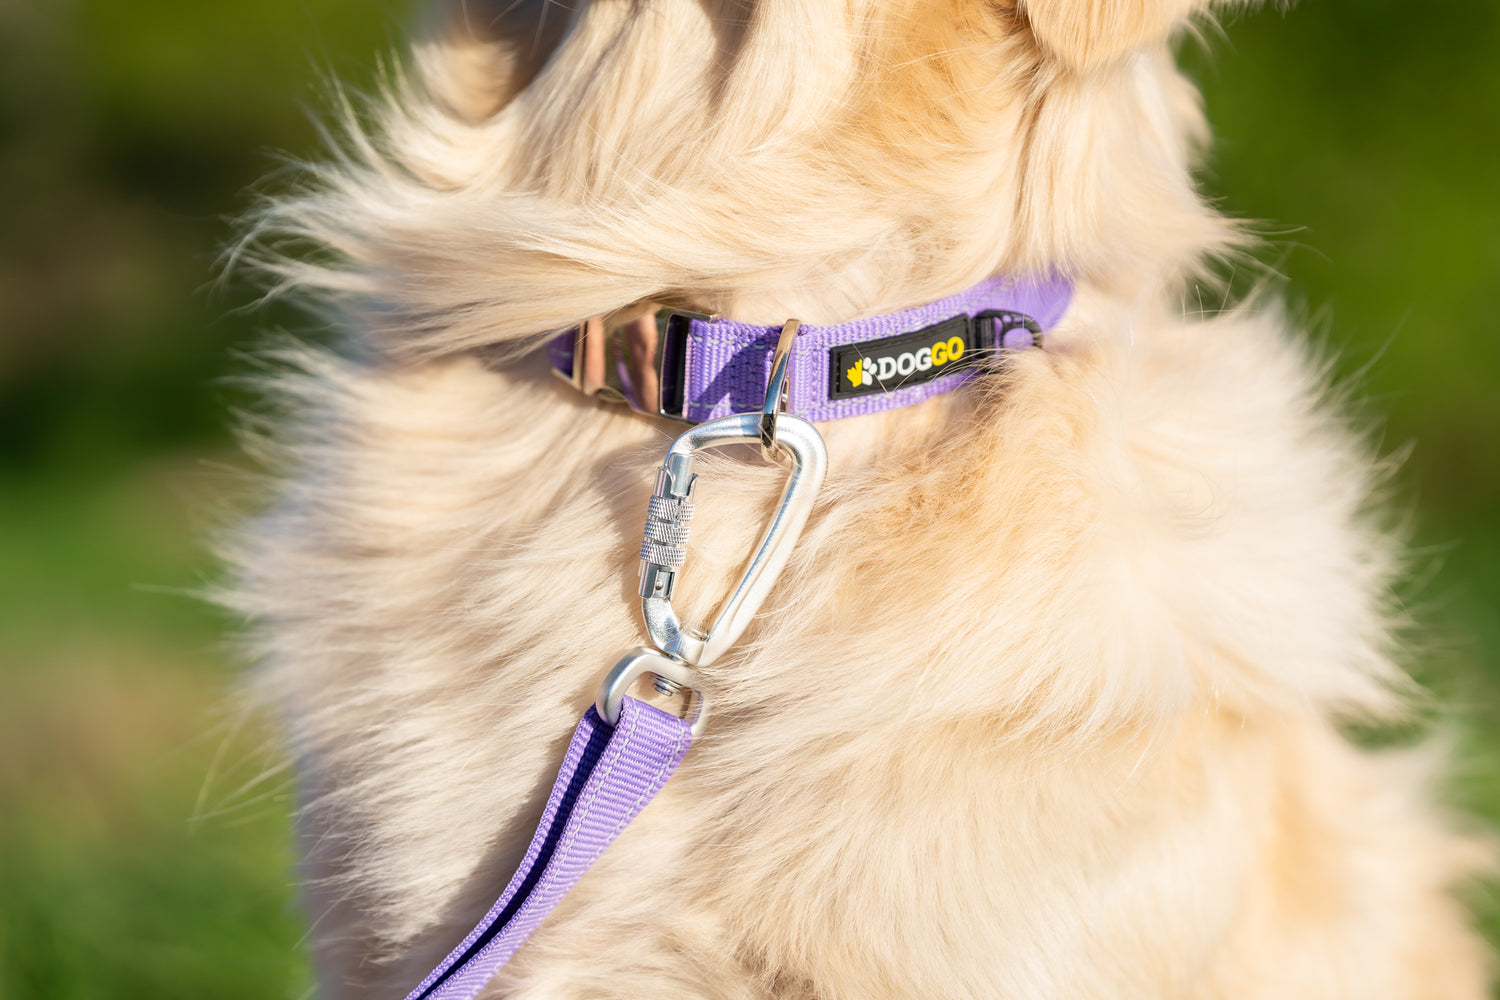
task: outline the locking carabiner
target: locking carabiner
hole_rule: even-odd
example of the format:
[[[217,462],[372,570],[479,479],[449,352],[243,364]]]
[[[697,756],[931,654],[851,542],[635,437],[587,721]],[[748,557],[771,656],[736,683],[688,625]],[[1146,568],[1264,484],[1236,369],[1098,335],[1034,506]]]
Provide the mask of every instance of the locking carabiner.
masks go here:
[[[762,534],[740,580],[706,634],[683,626],[671,603],[677,576],[685,560],[696,475],[693,470],[696,454],[703,449],[741,443],[762,443],[762,413],[730,415],[694,426],[675,440],[658,472],[656,487],[650,501],[641,553],[640,592],[647,631],[658,649],[674,658],[698,667],[712,662],[737,640],[770,590],[808,516],[827,469],[827,453],[820,432],[806,420],[783,412],[776,423],[774,440],[779,454],[790,458],[793,466],[775,513]]]

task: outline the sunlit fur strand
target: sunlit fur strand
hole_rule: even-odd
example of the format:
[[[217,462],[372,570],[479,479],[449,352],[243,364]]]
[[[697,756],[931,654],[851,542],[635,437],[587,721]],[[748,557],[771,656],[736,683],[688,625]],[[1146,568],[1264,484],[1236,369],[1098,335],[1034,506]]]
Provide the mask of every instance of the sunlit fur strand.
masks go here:
[[[1183,318],[1180,280],[1231,233],[1194,195],[1188,171],[1203,122],[1158,37],[1095,64],[1050,53],[1005,6],[947,1],[603,3],[582,6],[545,61],[512,42],[435,33],[370,136],[262,217],[260,236],[310,240],[330,255],[323,264],[266,258],[290,287],[341,303],[349,353],[287,352],[272,383],[282,427],[267,448],[284,483],[276,504],[235,539],[233,605],[252,622],[256,695],[283,718],[298,769],[311,939],[327,996],[400,996],[468,931],[520,859],[570,731],[607,663],[639,639],[634,559],[645,498],[671,428],[583,400],[549,376],[539,356],[503,357],[541,331],[642,299],[677,295],[749,320],[838,320],[930,300],[995,270],[1048,264],[1080,276],[1077,298],[1044,351],[922,407],[827,424],[830,480],[780,582],[740,644],[710,668],[717,715],[680,772],[502,973],[493,994],[520,997],[888,998],[893,997],[1483,997],[1483,951],[1448,892],[1484,859],[1429,800],[1435,753],[1362,753],[1336,731],[1349,718],[1400,718],[1407,683],[1393,663],[1388,593],[1398,548],[1367,510],[1380,467],[1323,396],[1320,372],[1266,304],[1204,321]],[[678,603],[689,622],[706,618],[735,575],[770,505],[782,472],[734,455],[704,460],[693,551]],[[815,40],[824,62],[785,56],[791,39]]]

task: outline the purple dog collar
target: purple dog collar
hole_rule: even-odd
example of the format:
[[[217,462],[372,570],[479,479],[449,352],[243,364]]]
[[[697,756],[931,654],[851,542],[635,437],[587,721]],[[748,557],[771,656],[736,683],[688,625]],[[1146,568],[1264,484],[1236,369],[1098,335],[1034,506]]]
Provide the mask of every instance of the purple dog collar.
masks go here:
[[[1009,350],[1040,346],[1041,334],[1059,321],[1072,297],[1072,284],[1061,278],[1008,279],[992,277],[960,293],[923,306],[841,324],[800,326],[789,355],[787,411],[815,422],[870,413],[915,404],[972,380],[982,361]],[[637,321],[623,338],[617,331],[606,335],[601,324],[586,324],[552,339],[547,350],[554,371],[584,392],[628,404],[637,410],[694,423],[762,408],[782,326],[755,325],[676,311],[663,314],[652,331],[650,319]]]

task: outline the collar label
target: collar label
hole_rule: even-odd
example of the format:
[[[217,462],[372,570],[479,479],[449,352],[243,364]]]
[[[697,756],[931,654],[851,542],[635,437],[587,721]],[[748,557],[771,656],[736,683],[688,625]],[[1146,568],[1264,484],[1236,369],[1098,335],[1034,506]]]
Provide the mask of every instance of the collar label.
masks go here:
[[[873,341],[836,346],[830,349],[830,399],[847,399],[923,383],[968,367],[979,354],[968,315],[961,315],[915,331]]]

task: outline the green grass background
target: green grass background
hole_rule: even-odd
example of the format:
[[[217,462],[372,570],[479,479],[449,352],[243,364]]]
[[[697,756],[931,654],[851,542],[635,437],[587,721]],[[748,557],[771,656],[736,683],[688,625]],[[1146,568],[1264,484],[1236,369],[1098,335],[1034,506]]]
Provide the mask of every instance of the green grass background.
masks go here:
[[[230,6],[185,0],[0,2],[0,1000],[124,997],[301,997],[311,989],[290,873],[288,782],[257,730],[237,725],[227,695],[237,667],[223,640],[231,624],[187,595],[215,573],[201,540],[242,487],[225,415],[237,399],[223,378],[244,367],[234,356],[279,317],[243,315],[244,291],[209,292],[213,258],[251,184],[275,167],[274,150],[308,153],[316,144],[302,107],[317,106],[327,73],[364,81],[409,16],[404,3],[345,0],[267,0]],[[1310,0],[1301,8],[1237,14],[1183,54],[1204,89],[1218,144],[1203,179],[1230,214],[1264,221],[1264,263],[1289,279],[1286,293],[1316,338],[1338,353],[1389,451],[1412,447],[1395,487],[1397,506],[1410,514],[1418,551],[1405,599],[1426,626],[1411,665],[1460,719],[1461,764],[1451,795],[1464,809],[1500,821],[1500,517],[1500,326],[1493,315],[1500,268],[1500,6],[1478,0],[1419,7],[1393,0]],[[1500,941],[1500,906],[1476,892],[1483,918]]]

